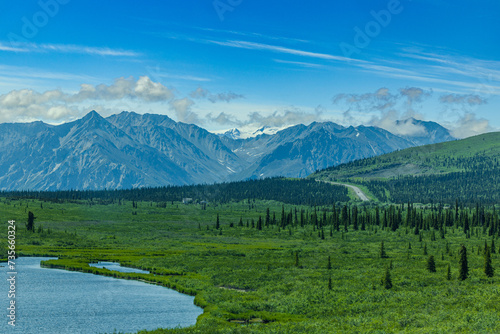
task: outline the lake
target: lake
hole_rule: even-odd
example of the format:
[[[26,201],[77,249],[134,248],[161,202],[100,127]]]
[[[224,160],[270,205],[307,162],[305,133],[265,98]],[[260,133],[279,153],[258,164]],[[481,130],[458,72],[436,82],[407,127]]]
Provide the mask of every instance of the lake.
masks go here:
[[[3,323],[1,333],[46,334],[59,333],[92,333],[135,332],[146,329],[182,327],[194,325],[198,316],[204,311],[193,304],[195,298],[164,287],[131,280],[116,279],[109,277],[57,269],[40,268],[40,261],[51,259],[39,257],[25,257],[16,259],[16,327],[8,325],[8,298],[9,286],[6,263],[1,263],[3,272],[1,306]]]

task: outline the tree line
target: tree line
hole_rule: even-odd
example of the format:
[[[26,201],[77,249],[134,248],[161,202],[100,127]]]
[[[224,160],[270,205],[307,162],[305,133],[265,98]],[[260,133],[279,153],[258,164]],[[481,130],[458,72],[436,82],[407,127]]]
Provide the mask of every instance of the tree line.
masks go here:
[[[1,191],[0,196],[15,199],[31,198],[55,202],[87,200],[95,200],[101,204],[113,203],[120,200],[161,202],[180,201],[184,198],[191,198],[196,201],[206,201],[218,203],[228,203],[232,201],[240,201],[248,199],[273,200],[296,205],[328,205],[332,203],[349,201],[348,192],[345,187],[333,185],[309,179],[288,179],[280,177],[206,185],[150,187],[132,189],[112,190],[72,190],[50,191]]]

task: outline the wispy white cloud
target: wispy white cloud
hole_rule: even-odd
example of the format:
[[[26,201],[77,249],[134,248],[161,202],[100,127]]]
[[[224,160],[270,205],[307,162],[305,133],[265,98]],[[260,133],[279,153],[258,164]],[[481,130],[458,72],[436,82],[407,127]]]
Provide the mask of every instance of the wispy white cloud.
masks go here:
[[[444,86],[453,86],[462,88],[465,91],[478,94],[500,95],[500,61],[485,60],[469,57],[421,51],[421,48],[406,48],[404,52],[395,54],[403,59],[400,67],[392,66],[386,69],[377,69],[382,75],[395,78],[415,80],[423,82],[427,82]],[[412,71],[407,71],[408,68],[412,68]]]
[[[273,61],[278,63],[296,65],[301,67],[312,68],[323,68],[324,66],[324,65],[312,63],[295,61],[291,61],[279,59],[273,59]]]
[[[253,32],[238,31],[232,30],[225,30],[209,28],[193,27],[193,28],[204,31],[214,32],[227,35],[232,35],[243,36],[253,38],[257,38],[273,40],[285,41],[293,43],[305,43],[309,44],[310,42],[309,40],[287,37],[280,35],[270,35]]]
[[[106,47],[98,47],[64,44],[43,44],[20,42],[10,43],[0,42],[0,51],[13,52],[41,53],[46,52],[80,54],[103,56],[122,57],[137,57],[141,55],[140,53],[134,51],[118,49],[114,49]]]
[[[415,75],[405,74],[398,73],[398,69],[394,69],[394,71],[384,70],[386,71],[374,70],[369,72],[377,74],[385,77],[403,79],[434,84],[438,84],[448,86],[461,88],[465,91],[473,93],[484,93],[492,95],[500,95],[500,86],[496,86],[491,84],[492,83],[477,81],[479,80],[463,81],[452,79],[444,79],[431,76],[420,75],[416,74]]]
[[[207,82],[212,81],[212,79],[203,77],[188,75],[178,75],[170,74],[162,73],[164,74],[159,74],[158,77],[163,78],[167,78],[184,80],[191,81],[203,82]]]
[[[392,66],[383,65],[379,63],[365,63],[357,65],[362,68],[370,71],[374,73],[381,73],[385,75],[403,75],[414,76],[418,75],[418,72],[406,69],[407,68],[404,69]]]
[[[149,76],[153,79],[164,78],[173,79],[177,79],[191,81],[203,82],[207,82],[212,81],[212,79],[195,75],[183,74],[177,74],[171,73],[171,70],[164,69],[159,65],[154,66],[145,66]]]
[[[28,50],[23,48],[9,46],[4,44],[0,42],[0,51],[13,52],[28,52]]]
[[[27,78],[46,79],[53,80],[76,81],[94,81],[98,80],[97,78],[89,75],[55,71],[48,71],[26,66],[22,66],[0,65],[0,75],[4,75],[12,77],[23,78]]]
[[[365,62],[360,60],[354,60],[350,58],[323,53],[319,53],[285,47],[281,46],[237,40],[220,41],[214,40],[208,40],[207,42],[218,45],[236,48],[248,49],[253,50],[261,50],[294,55],[298,56],[307,57],[326,60],[346,62]]]
[[[453,56],[429,52],[415,51],[411,53],[400,53],[397,55],[407,58],[427,61],[429,63],[436,63],[441,65],[434,65],[436,69],[453,74],[459,74],[473,78],[492,76],[492,80],[500,80],[500,61],[484,60],[470,57],[458,56]]]

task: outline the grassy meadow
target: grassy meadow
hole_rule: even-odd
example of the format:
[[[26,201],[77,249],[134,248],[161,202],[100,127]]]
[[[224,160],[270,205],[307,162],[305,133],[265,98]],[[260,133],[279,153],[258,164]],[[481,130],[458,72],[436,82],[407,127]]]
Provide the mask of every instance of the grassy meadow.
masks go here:
[[[26,256],[58,256],[59,260],[48,261],[46,266],[129,279],[139,279],[166,286],[195,296],[195,303],[205,309],[194,327],[179,329],[160,329],[148,333],[493,333],[500,333],[500,281],[497,274],[489,279],[484,272],[484,245],[496,242],[495,251],[492,255],[493,268],[499,268],[499,242],[491,237],[483,227],[472,226],[468,237],[460,226],[446,227],[443,239],[435,229],[421,230],[417,236],[412,228],[401,226],[395,231],[388,227],[369,224],[355,230],[350,224],[346,233],[343,227],[338,231],[325,221],[321,224],[299,224],[294,209],[308,217],[316,210],[312,207],[287,205],[273,201],[252,200],[218,205],[209,203],[205,210],[198,204],[167,203],[122,201],[104,205],[92,201],[50,202],[1,198],[0,212],[5,221],[1,228],[6,236],[6,220],[15,219],[17,223],[16,243],[19,254]],[[150,270],[152,274],[121,273],[87,266],[98,260],[119,262],[123,265]],[[463,281],[458,279],[459,263],[459,248],[462,243],[467,247],[470,277]],[[27,231],[25,225],[30,210],[36,216],[34,232]],[[279,224],[283,212],[292,214],[292,223],[283,228]],[[380,283],[389,269],[393,287],[388,290]],[[428,272],[427,263],[430,255],[435,256],[436,272]],[[330,215],[331,207],[317,207],[318,217]],[[269,207],[271,224],[259,224],[259,217],[264,220]],[[369,215],[374,209],[366,204],[359,209]],[[418,208],[425,215],[433,215],[433,210]],[[387,258],[380,257],[382,241]],[[451,268],[451,280],[447,276],[448,264]],[[273,224],[273,214],[277,223]]]

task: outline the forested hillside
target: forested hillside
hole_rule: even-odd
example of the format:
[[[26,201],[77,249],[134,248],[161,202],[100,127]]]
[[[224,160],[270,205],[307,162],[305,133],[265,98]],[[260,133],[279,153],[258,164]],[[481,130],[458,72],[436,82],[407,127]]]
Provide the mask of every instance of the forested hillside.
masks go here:
[[[356,161],[321,171],[311,176],[311,178],[334,181],[346,181],[366,186],[380,201],[398,203],[415,202],[430,203],[434,202],[449,203],[454,203],[456,199],[466,203],[497,203],[500,199],[499,189],[500,173],[500,133],[496,132],[473,137],[462,140],[407,149],[376,157]]]

